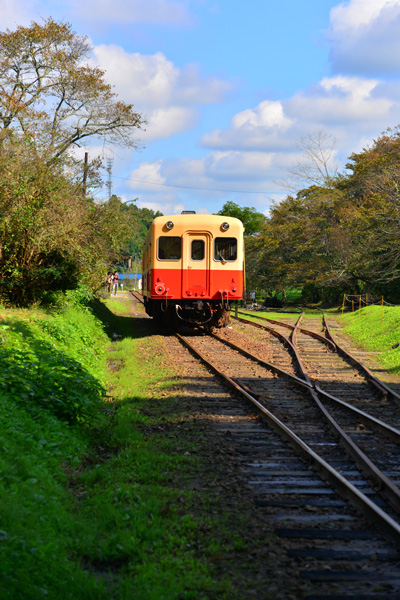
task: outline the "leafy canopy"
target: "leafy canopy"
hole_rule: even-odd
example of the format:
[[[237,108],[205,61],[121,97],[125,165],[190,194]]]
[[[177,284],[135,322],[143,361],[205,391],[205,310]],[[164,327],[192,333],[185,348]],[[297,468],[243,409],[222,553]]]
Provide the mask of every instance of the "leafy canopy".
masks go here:
[[[4,140],[11,131],[27,136],[33,142],[35,150],[49,162],[55,161],[64,154],[74,145],[89,137],[102,137],[106,142],[131,147],[137,147],[132,134],[145,123],[140,114],[134,112],[132,105],[117,100],[101,69],[91,66],[89,62],[90,47],[87,37],[76,34],[68,23],[58,23],[49,17],[42,25],[32,21],[30,27],[18,26],[15,31],[0,32],[0,123],[2,128],[0,142]]]
[[[238,218],[244,224],[245,230],[245,237],[255,235],[260,231],[266,221],[266,217],[261,213],[260,213],[253,207],[241,207],[232,201],[227,201],[223,206],[221,210],[215,214]]]

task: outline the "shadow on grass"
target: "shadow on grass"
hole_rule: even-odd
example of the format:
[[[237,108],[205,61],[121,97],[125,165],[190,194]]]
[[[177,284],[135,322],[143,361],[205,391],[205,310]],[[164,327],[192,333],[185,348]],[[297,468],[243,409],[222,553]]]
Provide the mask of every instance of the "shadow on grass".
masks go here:
[[[135,339],[149,337],[160,333],[160,327],[155,323],[153,319],[150,319],[145,316],[141,317],[123,316],[115,315],[104,303],[97,299],[90,302],[90,307],[94,314],[101,322],[107,335],[112,339],[115,337],[115,334],[124,338],[127,337]],[[162,330],[163,335],[168,335],[168,331]]]
[[[44,409],[53,414],[58,418],[72,423],[90,420],[106,392],[101,382],[97,379],[79,362],[63,351],[55,349],[53,344],[36,337],[34,333],[27,324],[11,320],[3,320],[3,325],[7,325],[9,329],[14,331],[26,341],[26,349],[18,350],[1,347],[0,354],[0,367],[3,377],[0,388],[4,395],[16,399],[29,410]]]

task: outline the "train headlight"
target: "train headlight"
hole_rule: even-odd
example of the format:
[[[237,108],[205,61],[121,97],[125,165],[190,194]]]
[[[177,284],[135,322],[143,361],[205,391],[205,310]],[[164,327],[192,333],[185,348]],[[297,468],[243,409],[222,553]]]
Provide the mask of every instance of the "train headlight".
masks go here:
[[[221,228],[223,231],[227,231],[228,230],[230,226],[229,223],[225,222],[223,222],[221,226]]]
[[[170,230],[174,227],[174,223],[172,221],[168,221],[166,224],[167,229]]]

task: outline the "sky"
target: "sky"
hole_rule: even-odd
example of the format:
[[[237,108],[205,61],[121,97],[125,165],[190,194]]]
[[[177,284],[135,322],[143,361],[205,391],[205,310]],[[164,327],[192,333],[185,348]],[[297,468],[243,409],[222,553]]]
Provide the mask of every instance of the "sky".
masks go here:
[[[134,150],[105,146],[100,139],[78,152],[110,159],[112,192],[128,203],[135,200],[137,205],[170,214],[192,209],[200,213],[216,213],[228,201],[268,214],[270,206],[293,192],[290,182],[290,170],[304,161],[305,141],[321,137],[332,150],[332,170],[335,162],[343,172],[349,155],[367,147],[384,131],[400,124],[400,0],[248,0],[128,0],[2,0],[0,8],[1,31],[48,18],[70,23],[78,34],[87,36],[92,46],[91,61],[104,70],[106,79],[122,101],[132,104],[148,123],[136,136],[139,148]],[[99,200],[108,198],[109,188],[106,184],[97,194]]]

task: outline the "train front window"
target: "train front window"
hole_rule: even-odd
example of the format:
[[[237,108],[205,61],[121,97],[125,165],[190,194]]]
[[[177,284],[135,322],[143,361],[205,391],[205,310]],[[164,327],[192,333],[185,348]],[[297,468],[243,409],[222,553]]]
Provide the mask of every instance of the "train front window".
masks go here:
[[[237,238],[223,238],[216,238],[214,248],[214,259],[221,262],[228,261],[235,261],[237,258]]]
[[[181,237],[171,236],[160,236],[158,240],[158,259],[163,260],[177,260],[181,259],[182,251],[182,241]]]
[[[191,259],[195,261],[201,261],[204,259],[205,255],[205,244],[203,240],[193,240],[191,244]]]

